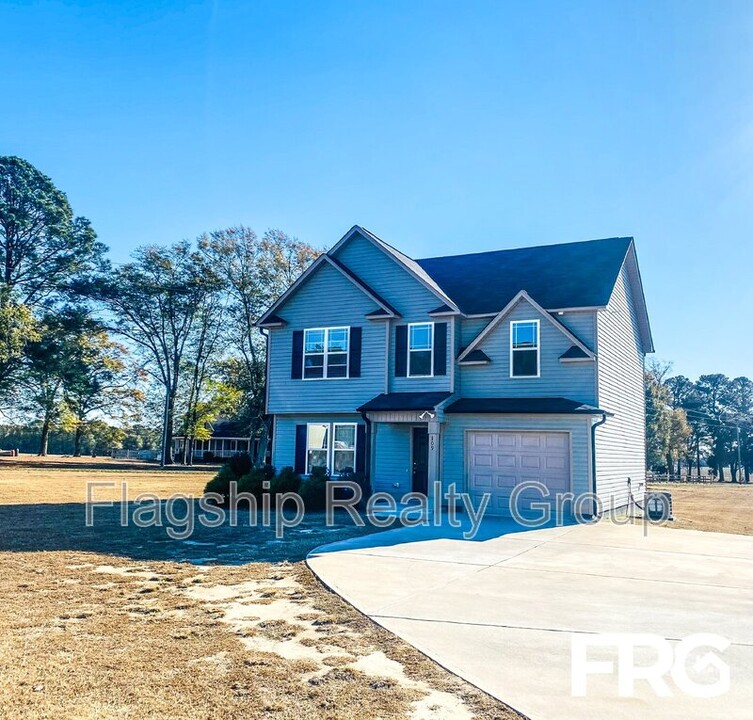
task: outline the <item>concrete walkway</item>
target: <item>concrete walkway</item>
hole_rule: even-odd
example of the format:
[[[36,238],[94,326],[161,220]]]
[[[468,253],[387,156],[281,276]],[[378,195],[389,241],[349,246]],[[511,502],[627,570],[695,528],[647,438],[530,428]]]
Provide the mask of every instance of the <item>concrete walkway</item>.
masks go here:
[[[610,720],[646,717],[678,720],[752,717],[753,699],[753,538],[658,527],[618,526],[605,521],[597,525],[523,531],[508,522],[485,521],[479,536],[468,542],[452,529],[403,528],[320,547],[309,556],[308,564],[322,581],[371,618],[462,677],[535,720]],[[647,681],[637,679],[633,697],[618,697],[617,675],[588,675],[586,697],[572,696],[571,657],[573,642],[596,639],[598,633],[646,633],[666,639],[674,652],[683,638],[699,633],[716,633],[732,643],[721,652],[705,646],[693,651],[683,666],[692,680],[707,687],[719,678],[719,670],[708,662],[709,650],[730,666],[730,690],[715,698],[698,698],[680,690],[670,672],[664,677],[672,697],[659,697]],[[618,660],[616,647],[587,647],[588,660]],[[648,666],[656,661],[657,649],[636,647],[634,664]]]

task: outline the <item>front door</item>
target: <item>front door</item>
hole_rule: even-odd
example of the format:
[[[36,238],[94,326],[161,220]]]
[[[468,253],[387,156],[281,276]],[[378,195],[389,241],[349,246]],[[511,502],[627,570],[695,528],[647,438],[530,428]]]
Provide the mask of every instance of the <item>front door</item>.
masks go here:
[[[412,491],[428,494],[428,460],[429,440],[427,427],[414,427],[412,431]]]

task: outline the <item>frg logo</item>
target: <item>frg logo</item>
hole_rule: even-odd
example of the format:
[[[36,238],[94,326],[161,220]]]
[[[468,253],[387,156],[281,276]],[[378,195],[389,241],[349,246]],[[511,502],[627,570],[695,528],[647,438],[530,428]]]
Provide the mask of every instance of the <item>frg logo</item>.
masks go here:
[[[587,675],[614,675],[615,663],[611,660],[588,660],[588,648],[617,648],[617,664],[618,696],[632,698],[635,694],[635,680],[645,680],[659,697],[669,697],[673,695],[666,678],[669,673],[678,691],[687,695],[699,698],[715,697],[726,693],[730,686],[730,668],[718,655],[710,651],[700,655],[700,649],[711,648],[722,654],[731,643],[726,639],[713,633],[700,633],[689,636],[676,643],[676,647],[666,638],[652,634],[610,633],[595,635],[572,634],[571,650],[571,690],[574,697],[585,697],[587,693]],[[646,648],[655,652],[655,661],[649,665],[636,665],[635,648]],[[689,674],[690,669],[697,678],[691,678]],[[700,676],[705,677],[703,682],[697,681]],[[705,681],[711,675],[711,681]]]

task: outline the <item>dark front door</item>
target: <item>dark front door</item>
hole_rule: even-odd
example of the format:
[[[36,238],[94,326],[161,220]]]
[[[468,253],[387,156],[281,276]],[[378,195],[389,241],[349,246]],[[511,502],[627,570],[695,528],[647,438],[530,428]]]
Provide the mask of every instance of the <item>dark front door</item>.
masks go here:
[[[426,427],[414,427],[412,433],[412,491],[428,494],[428,451],[429,447],[428,430]]]

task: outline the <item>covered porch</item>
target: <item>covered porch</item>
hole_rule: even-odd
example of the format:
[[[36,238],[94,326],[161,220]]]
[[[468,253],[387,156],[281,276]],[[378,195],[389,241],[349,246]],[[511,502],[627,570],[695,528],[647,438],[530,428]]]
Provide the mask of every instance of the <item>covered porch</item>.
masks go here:
[[[444,420],[443,408],[452,397],[449,392],[382,393],[358,409],[369,422],[369,472],[372,488],[375,492],[387,492],[399,499],[409,492],[424,493],[433,501],[434,483],[440,479],[442,428]]]

